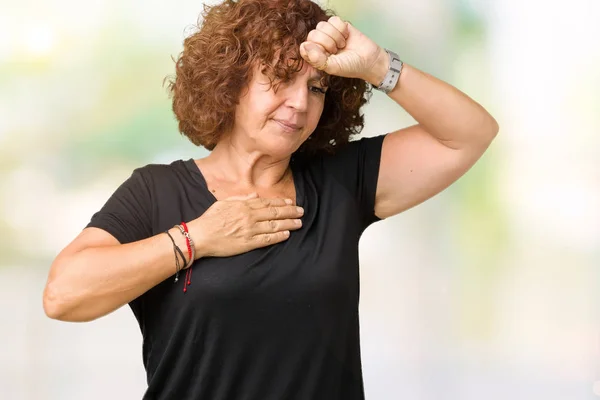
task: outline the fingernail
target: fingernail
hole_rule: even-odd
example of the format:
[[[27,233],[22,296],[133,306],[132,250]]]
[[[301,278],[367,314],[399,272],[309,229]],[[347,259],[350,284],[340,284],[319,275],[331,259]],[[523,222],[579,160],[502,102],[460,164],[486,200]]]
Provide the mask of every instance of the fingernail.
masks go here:
[[[295,219],[294,221],[295,225],[300,226],[302,223],[300,219]]]
[[[296,207],[298,213],[302,214],[304,213],[304,209],[301,207]]]
[[[293,201],[290,199],[285,199],[285,203],[289,205],[293,204]]]

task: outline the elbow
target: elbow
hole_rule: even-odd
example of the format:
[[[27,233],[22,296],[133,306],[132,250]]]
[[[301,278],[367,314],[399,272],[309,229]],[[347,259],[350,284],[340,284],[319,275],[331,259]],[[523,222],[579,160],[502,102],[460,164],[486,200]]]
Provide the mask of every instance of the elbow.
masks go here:
[[[499,131],[499,125],[495,118],[488,114],[485,122],[480,125],[478,136],[479,140],[478,139],[479,147],[484,151],[488,148],[496,137]]]
[[[83,293],[73,293],[61,286],[62,284],[51,281],[45,287],[43,295],[43,309],[46,316],[51,319],[64,322],[91,322],[107,314],[105,305],[101,302],[97,301],[93,301],[89,298],[84,298]]]
[[[102,316],[97,313],[97,299],[92,296],[88,289],[86,290],[87,285],[80,284],[80,277],[75,276],[67,271],[77,269],[66,257],[54,261],[50,269],[50,273],[43,292],[42,301],[44,313],[48,318],[59,321],[68,322],[85,322],[92,321]]]
[[[81,312],[81,307],[77,305],[75,301],[69,299],[67,294],[56,283],[50,282],[46,285],[43,296],[43,310],[47,317],[54,320],[66,322],[88,322],[94,320],[96,317]]]
[[[472,154],[478,154],[477,158],[486,151],[490,146],[496,137],[499,131],[499,126],[496,120],[492,116],[488,114],[488,118],[486,118],[486,121],[479,124],[476,132],[477,133],[473,132],[473,138],[468,147],[476,152]]]
[[[499,125],[497,121],[489,112],[485,111],[485,116],[482,120],[484,131],[487,137],[489,138],[490,142],[496,137],[499,131]]]
[[[490,120],[491,118],[490,125],[490,133],[492,140],[496,137],[499,131],[499,125],[497,121],[494,117],[490,115]]]
[[[67,321],[66,316],[68,313],[66,303],[62,294],[61,296],[60,290],[56,288],[56,284],[51,283],[49,282],[46,286],[43,296],[43,308],[45,313],[48,318],[61,321]]]
[[[476,122],[472,127],[477,130],[477,135],[481,140],[483,144],[488,145],[494,140],[497,135],[499,131],[499,125],[497,121],[491,113],[482,107],[481,107],[477,117],[476,118]]]
[[[57,258],[53,263],[50,269],[50,273],[43,292],[42,300],[44,313],[48,318],[59,321],[70,322],[79,322],[73,315],[80,301],[80,296],[73,291],[73,286],[70,282],[70,280],[65,274],[65,269],[68,269],[64,259],[59,261]]]

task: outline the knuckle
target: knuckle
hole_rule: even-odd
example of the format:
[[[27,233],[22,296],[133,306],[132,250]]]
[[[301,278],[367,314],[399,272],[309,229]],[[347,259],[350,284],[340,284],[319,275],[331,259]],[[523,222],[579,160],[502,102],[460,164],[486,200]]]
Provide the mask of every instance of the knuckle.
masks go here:
[[[265,235],[263,235],[262,239],[263,243],[267,244],[271,243],[272,239],[272,236],[267,234]]]
[[[269,226],[271,230],[271,231],[276,232],[277,230],[278,225],[276,221],[274,220],[270,220],[269,222]]]
[[[323,29],[327,24],[327,22],[325,21],[321,21],[317,24],[316,28],[319,29]]]
[[[273,217],[276,218],[279,216],[280,212],[277,207],[270,207],[270,212]]]

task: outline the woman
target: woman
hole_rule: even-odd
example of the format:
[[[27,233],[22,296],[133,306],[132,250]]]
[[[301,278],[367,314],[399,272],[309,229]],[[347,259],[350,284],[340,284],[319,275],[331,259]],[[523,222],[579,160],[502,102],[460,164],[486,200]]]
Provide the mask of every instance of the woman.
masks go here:
[[[348,23],[306,0],[230,0],[205,9],[202,29],[186,39],[170,89],[180,129],[192,142],[213,151],[206,158],[140,167],[117,190],[76,239],[59,254],[52,265],[44,295],[44,309],[49,317],[66,321],[90,321],[129,303],[143,333],[143,359],[148,381],[145,399],[364,399],[359,346],[358,303],[358,241],[366,226],[416,205],[438,193],[464,174],[479,158],[499,131],[495,120],[478,104],[451,86],[401,62]],[[360,110],[372,86],[378,88],[413,116],[418,124],[382,136],[350,142],[349,137],[364,126]]]

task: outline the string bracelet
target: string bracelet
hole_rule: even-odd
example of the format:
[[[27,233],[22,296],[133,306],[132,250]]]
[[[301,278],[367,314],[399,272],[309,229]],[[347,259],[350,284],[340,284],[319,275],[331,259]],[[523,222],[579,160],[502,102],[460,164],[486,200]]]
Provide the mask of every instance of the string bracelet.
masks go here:
[[[173,245],[173,249],[175,258],[176,269],[175,278],[174,282],[178,282],[179,273],[182,269],[182,265],[185,264],[186,260],[184,255],[180,248],[176,244],[174,239],[167,229],[165,232],[167,234],[171,241]],[[180,263],[179,257],[181,257],[182,261]]]

